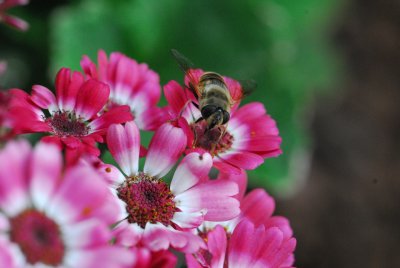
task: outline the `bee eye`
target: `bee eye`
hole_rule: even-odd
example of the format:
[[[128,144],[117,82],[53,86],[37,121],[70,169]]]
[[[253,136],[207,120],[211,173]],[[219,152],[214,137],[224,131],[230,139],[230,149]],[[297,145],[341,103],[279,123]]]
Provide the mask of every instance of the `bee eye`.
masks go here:
[[[216,112],[217,108],[215,105],[207,105],[202,108],[201,113],[203,118],[206,119],[210,116]]]
[[[229,120],[230,119],[230,115],[227,111],[223,111],[223,123],[221,124],[226,124]]]

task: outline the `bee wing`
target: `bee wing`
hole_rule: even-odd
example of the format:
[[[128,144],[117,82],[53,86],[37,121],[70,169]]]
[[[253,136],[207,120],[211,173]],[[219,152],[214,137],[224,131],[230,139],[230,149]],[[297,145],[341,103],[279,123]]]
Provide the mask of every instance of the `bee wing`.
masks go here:
[[[242,97],[245,97],[249,95],[256,89],[257,85],[256,81],[251,79],[247,80],[239,80],[240,86],[241,84],[242,92]]]
[[[257,85],[255,81],[253,80],[242,80],[238,81],[231,79],[229,80],[229,88],[231,99],[231,104],[232,106],[239,102],[245,97],[249,95],[255,89]],[[225,78],[226,82],[228,80]]]
[[[200,96],[200,93],[196,85],[197,85],[195,76],[193,72],[194,72],[194,64],[187,58],[175,49],[171,49],[171,53],[173,57],[174,57],[182,71],[188,76],[189,80],[187,87],[197,96]]]

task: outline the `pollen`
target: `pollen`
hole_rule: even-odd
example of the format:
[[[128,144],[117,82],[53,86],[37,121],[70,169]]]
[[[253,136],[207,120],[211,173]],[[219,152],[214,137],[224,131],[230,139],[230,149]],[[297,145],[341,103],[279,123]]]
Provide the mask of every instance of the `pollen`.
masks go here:
[[[165,182],[160,179],[156,179],[148,176],[141,172],[139,175],[132,178],[128,178],[126,182],[117,189],[118,197],[126,203],[126,210],[129,214],[128,218],[128,222],[133,223],[137,223],[140,227],[145,228],[146,223],[161,223],[166,226],[170,225],[174,214],[178,210],[173,200],[174,196]]]
[[[61,266],[65,251],[65,248],[58,225],[51,219],[41,212],[32,209],[28,209],[11,219],[11,224],[10,239],[19,246],[25,257],[28,263],[32,264],[41,263],[51,266]]]
[[[227,131],[225,126],[217,126],[211,129],[208,129],[205,120],[199,122],[192,125],[191,126],[195,139],[194,137],[193,148],[201,148],[206,150],[214,156],[229,150],[232,146],[234,139],[234,137]]]
[[[62,137],[72,136],[79,137],[88,135],[90,129],[81,119],[76,117],[74,113],[62,111],[57,111],[53,116],[46,119],[46,121],[50,126],[52,128],[55,135]]]

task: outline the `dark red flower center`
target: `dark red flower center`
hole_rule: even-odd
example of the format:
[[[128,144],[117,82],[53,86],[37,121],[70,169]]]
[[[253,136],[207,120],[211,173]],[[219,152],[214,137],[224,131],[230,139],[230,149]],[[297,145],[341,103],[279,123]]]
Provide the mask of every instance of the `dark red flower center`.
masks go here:
[[[226,151],[231,148],[232,144],[233,144],[234,138],[227,130],[226,132],[226,126],[220,125],[222,126],[217,126],[211,129],[207,129],[207,124],[205,120],[199,122],[191,125],[194,135],[194,139],[193,146],[198,149],[199,147],[208,151],[213,155],[217,155]]]
[[[90,129],[79,117],[78,119],[74,113],[59,111],[52,116],[46,119],[46,122],[52,127],[54,134],[61,137],[72,136],[79,137],[88,135]]]
[[[126,203],[126,209],[129,215],[128,218],[128,222],[132,223],[136,223],[143,228],[144,228],[147,222],[154,223],[160,222],[166,226],[171,225],[171,220],[177,209],[173,200],[174,196],[165,182],[161,180],[150,177],[143,173],[140,174],[132,178],[128,178],[123,185],[120,186],[117,190],[119,198]]]
[[[57,266],[62,264],[63,257],[65,252],[65,248],[58,225],[52,220],[42,213],[33,209],[28,209],[11,219],[11,227],[10,238],[14,243],[18,244],[26,259],[30,264],[43,263],[52,266]]]

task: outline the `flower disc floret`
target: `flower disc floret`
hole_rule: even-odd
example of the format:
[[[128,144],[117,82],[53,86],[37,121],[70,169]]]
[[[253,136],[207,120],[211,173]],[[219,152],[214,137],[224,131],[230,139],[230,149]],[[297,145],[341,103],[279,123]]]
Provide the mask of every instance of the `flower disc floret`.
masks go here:
[[[46,119],[46,121],[53,130],[53,133],[58,136],[63,137],[71,136],[80,137],[88,135],[90,131],[90,127],[86,125],[82,118],[77,117],[74,112],[57,111],[53,116]]]
[[[117,190],[119,198],[127,204],[126,209],[129,215],[128,218],[128,222],[133,223],[137,223],[140,227],[145,228],[147,222],[154,223],[160,222],[166,226],[171,225],[171,221],[177,209],[173,200],[174,196],[165,182],[160,179],[157,179],[150,177],[143,173],[139,173],[139,175],[132,178],[128,178],[123,185],[119,186]]]
[[[53,220],[49,218],[43,213],[33,209],[29,209],[24,211],[10,220],[11,225],[10,236],[11,241],[12,241],[19,245],[27,260],[31,264],[42,263],[53,266],[61,265],[65,251],[65,247],[61,235],[59,227]]]

